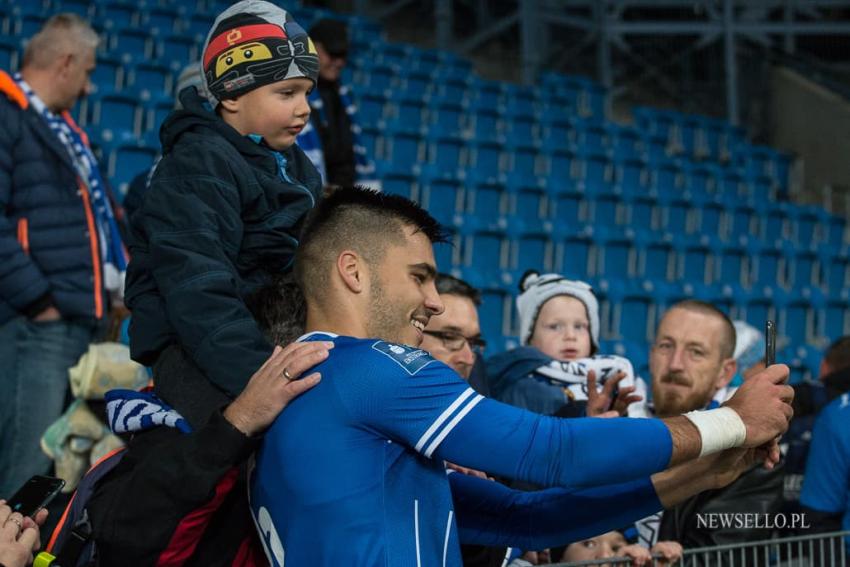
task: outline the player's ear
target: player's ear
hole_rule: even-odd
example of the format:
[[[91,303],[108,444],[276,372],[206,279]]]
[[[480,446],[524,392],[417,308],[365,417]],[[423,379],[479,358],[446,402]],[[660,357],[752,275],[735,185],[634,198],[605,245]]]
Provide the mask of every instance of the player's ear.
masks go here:
[[[365,264],[362,257],[354,251],[349,250],[345,250],[339,254],[337,261],[337,270],[342,280],[347,288],[354,293],[361,293],[364,288],[364,279],[365,275],[364,270]]]

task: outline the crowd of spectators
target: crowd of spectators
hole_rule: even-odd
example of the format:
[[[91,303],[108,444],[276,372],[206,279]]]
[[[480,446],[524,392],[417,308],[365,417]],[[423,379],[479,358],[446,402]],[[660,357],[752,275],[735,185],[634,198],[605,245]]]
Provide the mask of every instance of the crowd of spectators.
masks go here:
[[[190,84],[179,92],[179,106],[161,126],[162,158],[133,184],[129,219],[114,199],[86,136],[67,111],[90,90],[98,37],[87,22],[70,14],[57,14],[29,41],[19,74],[0,73],[0,382],[0,497],[9,498],[31,475],[47,473],[51,464],[40,447],[41,436],[65,409],[69,370],[127,306],[131,314],[130,348],[133,359],[151,369],[152,386],[142,392],[118,391],[108,394],[108,425],[129,444],[86,489],[87,537],[101,565],[151,565],[174,559],[212,566],[281,564],[287,537],[306,542],[285,550],[290,563],[329,563],[350,553],[358,565],[406,551],[410,533],[369,540],[366,519],[350,545],[329,546],[313,524],[292,525],[299,506],[312,511],[335,493],[366,507],[381,488],[347,485],[357,479],[394,480],[396,490],[438,496],[415,515],[415,556],[420,555],[420,528],[445,511],[439,533],[423,535],[422,554],[439,548],[444,565],[457,545],[463,566],[519,566],[624,556],[641,565],[653,555],[665,564],[681,559],[684,549],[756,541],[782,534],[770,529],[704,528],[697,519],[708,514],[805,512],[811,533],[850,529],[850,400],[850,338],[839,338],[826,350],[819,383],[782,387],[788,368],[764,366],[764,335],[703,300],[684,300],[663,313],[649,352],[649,376],[641,377],[627,358],[600,351],[600,304],[588,283],[531,270],[521,280],[516,303],[521,347],[490,353],[479,323],[480,291],[454,276],[437,273],[431,247],[443,234],[427,212],[402,199],[381,199],[352,185],[380,186],[373,163],[358,140],[359,130],[348,87],[339,80],[350,50],[345,25],[323,19],[307,33],[285,10],[261,0],[241,0],[216,17]],[[0,501],[0,567],[29,565],[47,534],[38,534],[47,512],[25,518]],[[380,457],[398,460],[384,470],[359,461],[373,439],[351,435],[348,426],[394,447]],[[709,443],[711,427],[692,412],[717,416],[740,437]],[[341,506],[319,524],[327,529],[366,513]],[[346,363],[359,383],[339,385]],[[315,493],[296,489],[333,477]],[[337,337],[378,340],[353,346]],[[755,444],[753,431],[774,433]],[[283,469],[284,481],[267,472]]]

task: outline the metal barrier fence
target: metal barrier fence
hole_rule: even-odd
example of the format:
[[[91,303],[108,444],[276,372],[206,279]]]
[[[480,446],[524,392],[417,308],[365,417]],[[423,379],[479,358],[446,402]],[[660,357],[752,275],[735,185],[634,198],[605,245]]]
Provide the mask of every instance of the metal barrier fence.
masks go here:
[[[689,567],[843,567],[848,566],[848,554],[845,544],[844,538],[850,536],[850,531],[843,531],[806,536],[799,536],[777,539],[700,548],[685,550],[683,558],[676,566]],[[551,567],[579,567],[592,566],[629,567],[633,564],[628,556],[557,564]],[[645,564],[646,567],[659,567],[665,564],[660,561],[661,557],[657,556],[652,561]]]

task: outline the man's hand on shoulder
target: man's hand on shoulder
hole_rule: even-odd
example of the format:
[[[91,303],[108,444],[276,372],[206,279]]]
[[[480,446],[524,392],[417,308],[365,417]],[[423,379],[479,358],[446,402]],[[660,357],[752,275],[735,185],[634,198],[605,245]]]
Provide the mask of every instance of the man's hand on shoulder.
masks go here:
[[[277,346],[267,361],[252,377],[243,391],[224,411],[224,417],[235,427],[250,437],[261,432],[269,426],[290,401],[317,384],[321,377],[317,371],[301,379],[301,374],[326,359],[333,342],[309,342],[293,343],[284,348]]]

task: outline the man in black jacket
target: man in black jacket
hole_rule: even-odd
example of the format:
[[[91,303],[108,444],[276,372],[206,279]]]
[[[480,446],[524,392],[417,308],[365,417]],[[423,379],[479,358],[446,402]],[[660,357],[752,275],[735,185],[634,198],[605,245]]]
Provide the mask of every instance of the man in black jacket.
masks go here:
[[[58,14],[49,19],[27,45],[20,74],[10,75],[0,69],[0,362],[0,497],[10,497],[30,476],[47,472],[49,460],[39,447],[39,439],[47,427],[61,415],[68,386],[68,370],[83,353],[108,314],[112,292],[119,296],[123,277],[107,263],[114,248],[102,244],[122,245],[113,230],[118,212],[111,209],[109,187],[99,170],[86,138],[69,113],[77,100],[90,92],[98,36],[85,21],[73,14]]]
[[[737,367],[733,354],[736,340],[734,325],[725,314],[710,304],[694,300],[686,300],[675,305],[664,314],[649,355],[655,417],[665,417],[708,408],[717,403],[711,400],[717,391],[727,385],[734,375]],[[766,539],[770,537],[770,530],[763,528],[742,529],[737,525],[720,525],[718,514],[739,513],[762,514],[761,526],[765,524],[763,515],[778,512],[781,506],[782,480],[781,466],[770,470],[755,466],[726,488],[704,492],[663,513],[661,519],[651,517],[638,523],[641,543],[650,546],[658,540],[674,540],[682,544],[684,549]]]

